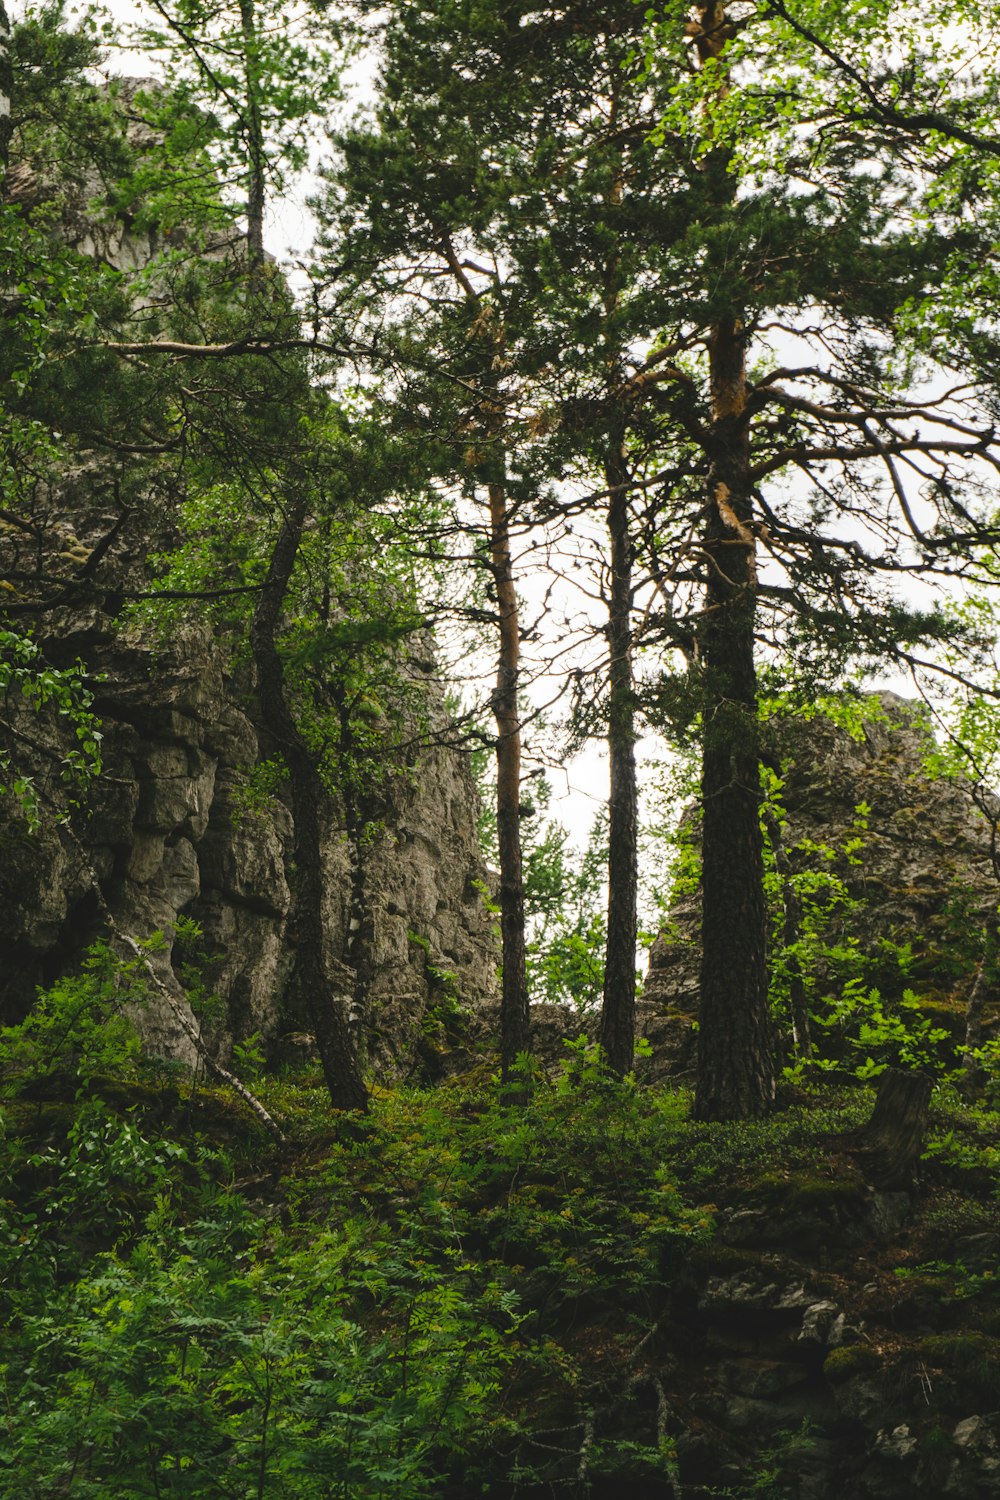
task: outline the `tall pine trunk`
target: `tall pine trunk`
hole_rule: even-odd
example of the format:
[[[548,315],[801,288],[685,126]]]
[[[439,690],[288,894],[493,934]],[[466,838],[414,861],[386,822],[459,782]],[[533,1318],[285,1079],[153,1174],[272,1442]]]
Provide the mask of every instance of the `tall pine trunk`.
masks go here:
[[[13,127],[12,111],[13,75],[11,52],[11,27],[3,1],[0,0],[0,202],[6,195],[6,177],[9,165],[9,150]]]
[[[702,806],[702,943],[700,1017],[695,1113],[700,1119],[723,1120],[761,1116],[772,1105],[775,1089],[775,1065],[769,1013],[755,641],[757,585],[747,397],[746,333],[736,310],[717,318],[708,343],[711,421],[706,448],[708,467],[703,555],[707,574],[705,609],[700,637],[703,677]],[[730,32],[725,0],[707,0],[698,7],[697,51],[701,65],[718,64],[713,86],[721,102],[728,90],[723,56]],[[734,189],[725,148],[710,149],[704,164],[720,207],[732,205]],[[705,128],[709,141],[713,135],[712,106],[706,103]]]
[[[756,548],[753,532],[744,329],[734,315],[717,323],[709,345],[712,419],[708,451],[707,524],[702,542],[708,575],[701,645],[704,676],[701,797],[703,889],[700,1024],[695,1113],[701,1119],[738,1119],[762,1115],[773,1104],[775,1069],[768,997],[757,695],[755,662]]]
[[[526,975],[523,869],[520,820],[521,732],[518,703],[520,667],[520,630],[518,600],[513,577],[506,490],[504,485],[493,481],[488,486],[490,517],[490,555],[499,614],[499,647],[496,685],[491,702],[497,729],[497,827],[500,874],[500,901],[502,956],[501,1045],[502,1077],[507,1083],[519,1053],[527,1051],[530,1040],[529,1005]]]
[[[501,999],[501,1069],[503,1084],[509,1084],[519,1054],[526,1052],[530,1044],[529,994],[527,986],[521,819],[521,763],[522,741],[519,705],[521,628],[510,546],[510,520],[503,448],[504,406],[496,374],[503,361],[504,332],[491,307],[485,307],[448,239],[444,240],[447,263],[474,316],[470,332],[488,348],[489,358],[483,385],[486,396],[481,411],[485,435],[491,448],[491,476],[485,480],[488,494],[490,570],[496,593],[499,636],[496,683],[490,702],[496,726],[497,791],[496,800],[502,964]],[[519,1102],[521,1091],[507,1092],[511,1102]]]
[[[256,17],[254,0],[240,0],[240,19],[246,88],[246,110],[242,121],[248,158],[247,203],[247,249],[248,267],[252,275],[259,273],[264,261],[263,228],[266,187],[266,157],[260,101],[260,71]]]
[[[635,955],[637,932],[637,864],[638,804],[635,750],[635,704],[632,649],[633,549],[630,528],[625,416],[614,410],[604,460],[604,475],[609,497],[607,519],[610,553],[610,579],[607,634],[609,653],[609,794],[608,901],[601,1043],[609,1070],[620,1078],[632,1069],[635,1041]],[[606,262],[604,293],[606,367],[609,394],[614,405],[624,376],[624,360],[615,323],[623,284],[617,244]],[[622,206],[624,186],[621,154],[617,152],[605,201],[612,217]],[[620,98],[618,87],[613,88],[609,115],[609,130],[617,126]]]
[[[301,540],[306,514],[305,499],[295,498],[285,513],[252,623],[250,639],[257,673],[258,696],[264,725],[286,762],[291,792],[293,828],[293,902],[290,929],[294,960],[294,986],[313,1028],[325,1082],[335,1109],[367,1111],[368,1097],[342,1006],[334,994],[326,953],[323,847],[321,810],[327,798],[314,756],[305,743],[288,705],[282,660],[276,644],[276,633]]]
[[[633,551],[629,525],[628,480],[622,435],[617,433],[608,450],[604,469],[609,492],[610,588],[608,628],[610,693],[608,737],[610,781],[608,879],[608,923],[603,1001],[602,1043],[608,1068],[619,1078],[631,1070],[634,1055],[635,1027],[635,956],[637,932],[637,787],[635,753],[635,707],[632,654]]]

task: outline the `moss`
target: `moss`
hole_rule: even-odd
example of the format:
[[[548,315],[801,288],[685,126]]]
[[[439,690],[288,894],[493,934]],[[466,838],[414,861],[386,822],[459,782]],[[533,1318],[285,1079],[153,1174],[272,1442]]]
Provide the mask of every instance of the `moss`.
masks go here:
[[[953,1380],[964,1398],[994,1400],[1000,1393],[1000,1340],[976,1330],[936,1335],[922,1339],[916,1347],[916,1355],[928,1366],[945,1372]]]
[[[938,1425],[933,1425],[923,1431],[919,1439],[921,1455],[926,1459],[939,1455],[950,1459],[954,1453],[954,1443],[951,1433]]]
[[[773,1266],[773,1258],[762,1251],[730,1246],[717,1241],[709,1241],[693,1247],[688,1257],[688,1263],[696,1275],[731,1275],[747,1269],[756,1268],[764,1263]]]
[[[858,1174],[832,1177],[813,1172],[803,1171],[786,1174],[769,1173],[759,1179],[748,1191],[749,1197],[787,1213],[817,1211],[841,1207],[859,1207],[867,1195],[867,1188]]]
[[[836,1348],[827,1357],[824,1364],[824,1376],[833,1384],[840,1383],[862,1373],[873,1372],[882,1367],[882,1360],[877,1351],[867,1344],[857,1343]]]
[[[997,1360],[1000,1355],[1000,1341],[974,1329],[974,1331],[960,1331],[939,1335],[930,1336],[920,1341],[919,1352],[923,1358],[942,1364],[953,1364],[960,1368],[988,1359]],[[1000,1367],[997,1373],[1000,1380]]]

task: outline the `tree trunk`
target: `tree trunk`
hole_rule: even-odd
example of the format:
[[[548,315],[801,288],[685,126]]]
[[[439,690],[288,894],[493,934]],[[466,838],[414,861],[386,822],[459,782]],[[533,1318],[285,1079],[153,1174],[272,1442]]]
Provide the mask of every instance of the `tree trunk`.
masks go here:
[[[365,807],[366,799],[360,795],[353,775],[349,772],[340,778],[339,792],[343,801],[350,873],[350,896],[348,920],[343,952],[344,963],[354,976],[352,1005],[348,1018],[351,1046],[361,1065],[365,1062],[370,1008],[372,955],[374,939],[374,918],[369,899],[369,882],[365,854],[365,833],[369,823]],[[340,725],[340,751],[342,760],[350,764],[354,757],[355,743],[347,695],[335,683],[330,689]]]
[[[509,522],[505,486],[493,481],[489,485],[491,567],[497,595],[500,638],[496,687],[491,700],[497,728],[497,825],[500,872],[500,897],[502,952],[501,1047],[502,1078],[506,1084],[519,1054],[528,1050],[530,1039],[529,1008],[526,973],[522,852],[520,827],[521,733],[518,704],[520,657],[519,613],[510,552]]]
[[[767,990],[766,937],[755,659],[756,551],[753,533],[746,398],[745,334],[735,315],[718,323],[709,342],[712,422],[709,441],[708,516],[703,547],[708,573],[701,651],[704,676],[701,798],[703,887],[700,1031],[695,1113],[699,1119],[738,1119],[758,1116],[769,1110],[775,1094],[775,1069]]]
[[[347,1017],[333,993],[326,955],[323,855],[320,811],[326,798],[316,762],[297,728],[285,695],[283,664],[276,645],[276,631],[300,544],[306,511],[305,499],[295,499],[284,516],[251,627],[251,645],[257,672],[259,701],[264,724],[285,760],[290,782],[294,836],[293,910],[290,930],[294,951],[294,982],[314,1031],[324,1077],[334,1108],[367,1111],[368,1097],[350,1036]]]
[[[609,448],[604,472],[610,495],[608,515],[611,575],[608,628],[610,693],[608,739],[610,771],[608,880],[608,924],[603,1002],[602,1043],[608,1068],[620,1078],[632,1069],[635,1038],[635,960],[637,929],[637,787],[635,753],[635,702],[632,660],[632,546],[629,522],[627,474],[622,440],[618,437]]]
[[[771,1108],[775,1092],[775,1067],[768,999],[757,692],[754,650],[757,583],[747,404],[746,334],[736,309],[717,319],[709,341],[711,424],[707,442],[707,518],[702,549],[708,576],[700,648],[704,681],[701,797],[703,820],[702,851],[703,877],[701,999],[695,1112],[698,1118],[715,1120],[757,1117]],[[714,87],[721,102],[729,89],[722,57],[730,35],[725,0],[706,0],[698,8],[697,50],[701,66],[717,65]],[[704,164],[720,206],[733,203],[733,181],[725,148],[710,149]],[[706,104],[706,136],[712,140],[711,103]]]
[[[624,362],[616,320],[623,288],[619,249],[616,241],[604,268],[605,360],[611,420],[604,460],[604,475],[609,497],[607,519],[610,549],[610,584],[606,633],[609,650],[609,719],[608,724],[609,790],[608,905],[601,1039],[606,1063],[612,1074],[622,1077],[632,1069],[635,1046],[635,955],[637,931],[637,867],[638,803],[635,752],[635,701],[632,652],[633,550],[630,526],[625,414],[617,408],[624,376]],[[621,152],[614,155],[605,203],[612,216],[622,207],[624,187]],[[609,133],[617,127],[620,99],[618,84],[613,83],[608,120]]]
[[[443,245],[449,268],[474,317],[472,325],[476,338],[484,340],[490,353],[483,384],[489,394],[481,409],[485,435],[496,448],[490,464],[493,477],[488,479],[490,568],[496,593],[499,631],[497,674],[491,705],[497,729],[497,788],[496,797],[502,956],[501,1005],[501,1068],[503,1084],[508,1084],[518,1056],[530,1047],[529,996],[527,986],[521,826],[521,728],[518,699],[520,676],[520,617],[510,549],[510,526],[502,444],[504,405],[494,374],[502,357],[504,338],[502,325],[494,322],[493,308],[486,309],[448,239]],[[523,1091],[507,1092],[512,1103],[523,1098]]]
[[[847,1148],[859,1154],[864,1173],[875,1186],[885,1189],[904,1188],[910,1184],[927,1133],[932,1080],[924,1075],[887,1068],[880,1077],[874,1108],[868,1124],[845,1138]]]
[[[0,202],[6,195],[6,178],[9,165],[9,150],[13,127],[12,108],[13,76],[11,52],[11,27],[3,1],[0,0]]]
[[[264,264],[263,227],[266,187],[266,156],[260,102],[260,86],[258,46],[254,0],[240,0],[240,16],[246,87],[246,111],[243,121],[248,159],[247,204],[247,248],[248,268],[253,276]]]

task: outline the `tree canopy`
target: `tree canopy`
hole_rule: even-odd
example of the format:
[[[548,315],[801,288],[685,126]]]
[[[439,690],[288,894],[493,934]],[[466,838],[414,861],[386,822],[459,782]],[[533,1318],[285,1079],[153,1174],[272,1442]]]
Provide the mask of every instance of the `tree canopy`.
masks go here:
[[[81,600],[114,617],[136,599],[166,617],[172,601],[225,617],[255,673],[262,719],[290,776],[299,833],[322,795],[325,758],[359,753],[343,685],[320,702],[294,663],[339,650],[346,676],[438,617],[493,629],[493,714],[504,958],[504,1069],[529,1045],[521,813],[532,678],[560,674],[580,732],[606,739],[611,770],[603,1039],[611,1071],[627,1074],[634,1058],[638,749],[646,725],[699,746],[703,916],[698,1111],[709,1119],[769,1109],[776,1077],[764,886],[761,683],[806,695],[888,669],[969,679],[984,659],[983,631],[952,602],[965,589],[995,586],[996,511],[995,84],[970,51],[996,18],[977,7],[829,7],[770,0],[633,8],[602,0],[565,10],[486,0],[460,6],[436,0],[333,17],[325,7],[215,6],[156,0],[136,35],[164,74],[157,85],[93,81],[107,29],[96,18],[68,28],[58,8],[29,13],[11,35],[4,205],[6,622],[11,642]],[[288,285],[264,255],[265,200],[304,167],[311,150],[320,168],[319,235],[303,289]],[[331,130],[321,126],[339,95],[335,55],[350,30],[379,60],[373,102]],[[146,524],[152,507],[170,511],[174,542],[153,569],[118,575],[121,538]],[[67,536],[57,507],[62,474],[82,460],[101,499],[84,538]],[[327,1040],[330,1092],[360,1104],[362,1084],[333,1076],[354,1045],[342,1028]],[[568,658],[547,601],[572,586],[580,652]],[[87,704],[65,677],[63,704],[88,746]],[[539,619],[525,618],[524,595],[549,567]],[[303,931],[317,924],[323,892],[303,891]],[[319,952],[305,988],[327,1015]],[[314,831],[296,859],[301,881],[317,863]],[[384,588],[356,584],[376,552]]]

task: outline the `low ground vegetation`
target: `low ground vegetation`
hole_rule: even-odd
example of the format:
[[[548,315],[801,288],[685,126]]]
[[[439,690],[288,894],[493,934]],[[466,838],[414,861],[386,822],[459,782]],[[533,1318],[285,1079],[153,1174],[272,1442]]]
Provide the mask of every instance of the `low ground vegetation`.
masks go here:
[[[369,1117],[331,1115],[319,1068],[257,1078],[254,1085],[290,1139],[280,1147],[235,1099],[201,1081],[150,1066],[132,1043],[123,1004],[141,995],[140,971],[119,972],[102,949],[76,982],[63,982],[24,1025],[4,1033],[2,1293],[0,1463],[4,1489],[27,1496],[342,1497],[354,1500],[609,1494],[627,1479],[635,1495],[664,1495],[679,1481],[711,1376],[699,1319],[713,1286],[766,1277],[848,1310],[848,1333],[835,1348],[819,1347],[806,1374],[830,1393],[873,1378],[913,1390],[921,1369],[940,1391],[927,1416],[961,1418],[993,1397],[992,1354],[1000,1329],[995,1271],[979,1252],[997,1233],[994,1187],[1000,1091],[987,1073],[974,1100],[942,1074],[918,1189],[892,1224],[874,1225],[873,1195],[844,1142],[871,1110],[871,1086],[842,1074],[791,1084],[771,1119],[731,1125],[692,1122],[688,1090],[609,1080],[589,1042],[574,1043],[553,1077],[524,1070],[533,1087],[524,1108],[507,1108],[490,1060],[443,1086],[376,1091]],[[707,1477],[693,1494],[794,1496],[808,1444],[799,1424],[779,1441],[748,1449],[742,1468]]]

